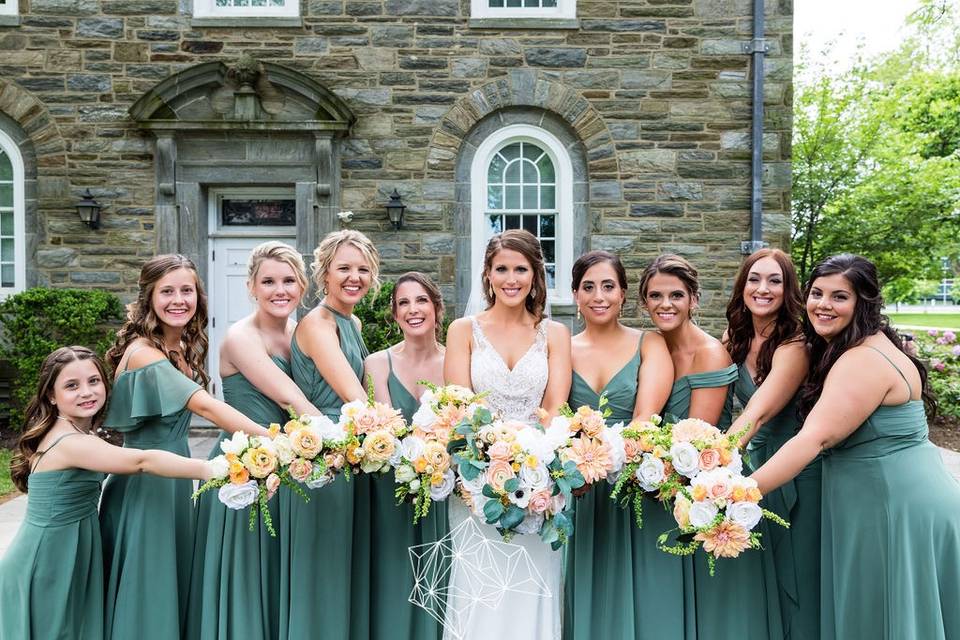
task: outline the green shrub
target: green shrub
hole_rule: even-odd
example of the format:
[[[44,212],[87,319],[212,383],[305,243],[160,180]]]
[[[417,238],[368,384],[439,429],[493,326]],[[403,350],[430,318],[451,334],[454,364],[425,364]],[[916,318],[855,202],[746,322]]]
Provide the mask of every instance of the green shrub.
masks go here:
[[[102,356],[113,340],[115,326],[124,317],[124,308],[115,294],[92,290],[33,288],[11,296],[0,302],[0,323],[2,327],[2,339],[0,343],[0,357],[8,361],[18,373],[11,385],[12,404],[10,414],[10,426],[16,430],[22,429],[24,409],[36,387],[39,370],[43,360],[50,352],[62,346],[81,345],[89,347]]]

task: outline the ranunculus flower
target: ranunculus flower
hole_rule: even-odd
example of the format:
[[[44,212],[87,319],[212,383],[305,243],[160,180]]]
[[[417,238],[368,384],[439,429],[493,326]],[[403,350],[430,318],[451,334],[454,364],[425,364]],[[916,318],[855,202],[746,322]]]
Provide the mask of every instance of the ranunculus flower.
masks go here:
[[[432,441],[427,443],[424,449],[423,456],[428,464],[432,466],[436,472],[446,472],[450,467],[450,456],[445,447],[438,442]]]
[[[381,430],[370,433],[364,440],[363,447],[366,452],[365,457],[366,461],[373,463],[383,463],[388,461],[394,453],[396,449],[396,438],[392,433],[386,430]]]
[[[752,502],[736,502],[727,506],[726,512],[726,516],[732,521],[749,531],[756,527],[762,517],[762,509],[756,504]]]
[[[218,498],[227,508],[238,510],[248,507],[255,502],[259,494],[259,488],[258,483],[253,479],[241,484],[227,484],[221,487],[218,492]]]
[[[664,466],[663,461],[649,453],[644,453],[635,475],[642,489],[648,492],[656,491],[661,483],[665,480]]]
[[[486,471],[487,482],[498,491],[503,491],[505,482],[517,476],[509,462],[501,460],[493,460],[488,467]]]
[[[669,452],[674,469],[680,474],[689,478],[693,477],[700,471],[699,464],[699,453],[696,448],[688,442],[676,442],[672,446]]]
[[[512,457],[511,444],[505,441],[497,441],[490,446],[487,451],[487,455],[494,460],[500,460],[507,461]]]
[[[446,499],[450,494],[455,486],[456,481],[456,477],[452,470],[448,469],[442,475],[441,483],[431,483],[430,494],[432,500],[437,501]]]
[[[280,486],[281,482],[280,478],[276,473],[271,473],[267,478],[265,484],[267,491],[267,498],[269,501],[273,497]]]
[[[534,513],[545,514],[551,505],[551,494],[549,490],[541,490],[534,492],[531,496],[527,506],[528,510]]]
[[[709,525],[718,514],[718,507],[710,500],[705,501],[696,501],[690,506],[689,513],[689,518],[690,524],[694,527],[701,528]]]
[[[708,448],[701,451],[699,455],[699,465],[701,470],[705,471],[709,471],[716,468],[720,463],[720,452],[714,448]]]
[[[219,455],[208,461],[212,479],[224,479],[229,475],[230,469],[230,464],[223,455]]]
[[[256,478],[264,478],[275,471],[277,467],[277,459],[274,453],[264,447],[249,448],[244,454],[242,460],[252,476]]]
[[[306,482],[312,471],[313,465],[311,461],[301,458],[296,458],[288,465],[288,472],[293,479],[302,482]]]
[[[312,427],[304,427],[292,432],[289,436],[291,447],[296,454],[304,458],[311,459],[315,458],[322,450],[323,440],[319,432]]]
[[[239,455],[249,446],[249,437],[245,432],[239,431],[235,431],[231,437],[231,438],[223,440],[219,445],[224,454],[232,454]]]
[[[296,456],[289,438],[286,434],[279,434],[274,438],[273,443],[276,453],[278,461],[281,465],[288,465]]]

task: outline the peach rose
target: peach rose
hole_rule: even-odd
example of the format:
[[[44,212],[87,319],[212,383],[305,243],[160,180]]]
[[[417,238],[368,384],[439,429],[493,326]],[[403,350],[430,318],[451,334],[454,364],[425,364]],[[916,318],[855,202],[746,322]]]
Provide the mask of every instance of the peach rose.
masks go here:
[[[699,465],[701,470],[708,471],[715,469],[720,463],[720,452],[714,448],[708,448],[701,451],[699,457]]]
[[[722,478],[718,478],[713,483],[706,487],[708,497],[714,500],[725,499],[730,496],[731,486],[729,482]]]
[[[486,471],[487,481],[496,491],[504,491],[504,486],[507,481],[517,476],[510,463],[500,460],[493,460],[490,464]]]
[[[309,477],[312,471],[312,463],[308,460],[301,458],[297,458],[292,461],[288,467],[288,472],[292,478],[300,482],[305,482]]]
[[[378,421],[376,411],[372,409],[366,409],[359,412],[353,419],[355,431],[358,434],[363,434],[368,433],[375,429],[378,425]]]
[[[487,453],[491,459],[507,461],[512,457],[512,446],[507,442],[501,440],[490,446]]]
[[[527,508],[533,513],[539,514],[546,513],[551,505],[551,495],[549,490],[542,490],[534,493],[530,498]]]
[[[265,485],[267,492],[267,498],[269,501],[273,497],[280,486],[281,482],[280,478],[276,473],[272,473],[267,477]]]
[[[630,438],[623,438],[625,457],[627,462],[638,462],[644,451],[639,440]]]

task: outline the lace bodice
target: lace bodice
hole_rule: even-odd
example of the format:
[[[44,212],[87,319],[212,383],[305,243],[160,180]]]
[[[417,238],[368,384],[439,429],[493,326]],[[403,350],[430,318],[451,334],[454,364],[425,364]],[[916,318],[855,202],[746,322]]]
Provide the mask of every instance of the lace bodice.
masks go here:
[[[487,339],[476,317],[471,317],[474,346],[471,358],[471,379],[474,391],[478,393],[487,392],[487,404],[494,412],[498,412],[507,418],[535,422],[537,410],[541,405],[548,377],[547,344],[547,320],[540,322],[534,342],[528,350],[517,362],[512,370],[508,368],[502,357]]]

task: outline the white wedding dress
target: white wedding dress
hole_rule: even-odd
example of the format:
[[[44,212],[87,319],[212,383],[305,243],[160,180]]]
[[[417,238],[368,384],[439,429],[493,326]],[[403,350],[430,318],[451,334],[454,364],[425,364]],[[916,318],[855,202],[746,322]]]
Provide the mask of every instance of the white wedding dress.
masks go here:
[[[478,604],[470,618],[469,624],[459,637],[445,625],[444,640],[497,640],[501,638],[518,638],[524,640],[557,640],[561,639],[562,567],[562,553],[543,543],[538,534],[514,535],[510,543],[523,547],[549,590],[549,595],[535,595],[528,593],[507,592],[494,610]],[[487,339],[475,317],[471,317],[473,332],[473,348],[471,358],[471,380],[475,393],[487,392],[486,404],[494,412],[513,419],[535,422],[537,411],[541,404],[548,377],[546,321],[541,322],[534,343],[511,370]],[[502,537],[497,530],[472,514],[459,498],[452,496],[449,508],[450,525],[452,530],[468,518],[474,518],[483,534],[492,540],[501,541]],[[450,580],[451,590],[470,588],[463,569],[454,562]]]

